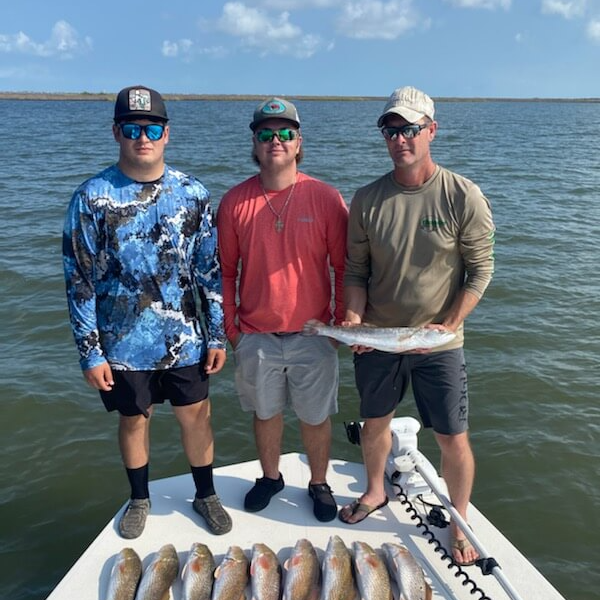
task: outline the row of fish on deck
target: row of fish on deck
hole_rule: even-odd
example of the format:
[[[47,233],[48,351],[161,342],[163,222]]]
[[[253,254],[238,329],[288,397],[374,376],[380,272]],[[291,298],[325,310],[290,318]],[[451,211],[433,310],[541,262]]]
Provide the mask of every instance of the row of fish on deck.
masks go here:
[[[384,543],[379,553],[365,542],[353,541],[351,553],[340,536],[335,535],[330,538],[321,563],[311,542],[305,539],[298,540],[284,566],[283,570],[275,553],[264,543],[254,543],[250,562],[240,546],[231,545],[218,567],[210,550],[205,544],[194,543],[189,551],[182,573],[182,600],[242,600],[250,583],[252,600],[352,600],[358,596],[363,600],[392,600],[392,581],[397,586],[400,600],[429,600],[431,592],[423,571],[405,546],[397,543]],[[179,574],[179,560],[175,547],[170,543],[161,548],[146,569],[142,573],[142,561],[133,549],[125,548],[117,555],[111,572],[107,600],[163,600],[169,598],[170,589]]]

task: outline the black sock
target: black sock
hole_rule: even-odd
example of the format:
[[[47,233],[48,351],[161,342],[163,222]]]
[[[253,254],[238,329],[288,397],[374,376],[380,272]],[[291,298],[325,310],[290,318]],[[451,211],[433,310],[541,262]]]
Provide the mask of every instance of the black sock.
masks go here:
[[[208,465],[199,467],[191,466],[191,470],[196,489],[196,498],[205,498],[216,493],[213,484],[213,467],[212,463]]]
[[[149,498],[149,489],[148,485],[149,475],[149,463],[144,466],[139,468],[129,469],[131,468],[126,468],[127,477],[128,477],[131,488],[131,499],[144,499]]]

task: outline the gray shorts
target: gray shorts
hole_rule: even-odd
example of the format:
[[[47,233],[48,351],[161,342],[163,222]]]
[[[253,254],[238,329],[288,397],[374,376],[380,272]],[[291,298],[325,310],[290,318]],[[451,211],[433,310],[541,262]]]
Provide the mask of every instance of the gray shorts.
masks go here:
[[[464,432],[468,429],[468,396],[466,367],[463,348],[425,354],[395,354],[376,351],[354,355],[355,374],[356,384],[361,398],[360,411],[361,418],[377,418],[393,413],[404,396],[410,382],[423,427],[432,427],[434,431],[441,434],[452,435]]]
[[[337,351],[327,338],[318,336],[310,337],[292,333],[288,334],[241,334],[234,353],[236,386],[242,410],[255,412],[259,419],[266,420],[282,412],[287,404],[291,406],[300,420],[310,425],[319,425],[338,410],[337,400],[339,375]]]

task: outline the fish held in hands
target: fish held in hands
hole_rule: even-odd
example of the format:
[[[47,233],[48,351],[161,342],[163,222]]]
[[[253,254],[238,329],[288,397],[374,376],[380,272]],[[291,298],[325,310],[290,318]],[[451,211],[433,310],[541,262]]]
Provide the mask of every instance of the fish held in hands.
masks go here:
[[[431,349],[445,344],[451,341],[457,336],[452,331],[426,327],[376,327],[365,325],[347,326],[347,327],[327,325],[317,320],[311,320],[304,324],[302,335],[317,335],[329,337],[349,346],[363,346],[390,353],[401,353],[419,349]]]

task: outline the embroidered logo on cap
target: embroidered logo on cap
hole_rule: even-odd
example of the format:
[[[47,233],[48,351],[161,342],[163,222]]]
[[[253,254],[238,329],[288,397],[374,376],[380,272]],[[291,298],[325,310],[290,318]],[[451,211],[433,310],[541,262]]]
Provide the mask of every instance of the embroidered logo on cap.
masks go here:
[[[141,89],[133,89],[129,91],[129,110],[136,111],[152,111],[151,100],[151,95],[149,90]]]
[[[271,115],[275,114],[279,114],[285,112],[286,108],[284,104],[278,101],[271,101],[264,106],[261,111],[262,113]]]

